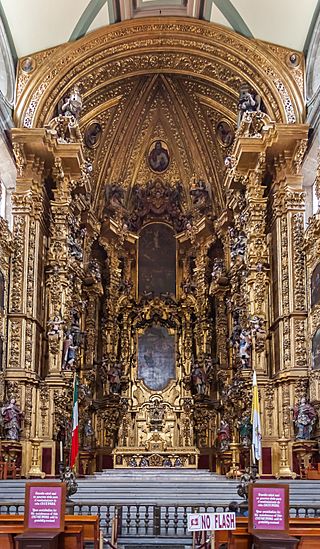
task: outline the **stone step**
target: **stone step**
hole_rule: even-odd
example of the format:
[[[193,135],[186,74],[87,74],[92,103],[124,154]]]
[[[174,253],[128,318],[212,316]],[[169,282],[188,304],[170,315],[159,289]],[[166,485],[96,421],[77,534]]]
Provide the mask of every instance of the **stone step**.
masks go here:
[[[236,491],[238,481],[226,479],[205,471],[196,471],[192,470],[192,474],[186,476],[185,470],[177,472],[169,471],[144,471],[120,470],[112,470],[102,474],[106,476],[97,475],[93,477],[78,480],[78,492],[71,498],[76,502],[82,502],[102,504],[124,504],[131,505],[136,504],[163,505],[167,504],[192,505],[204,504],[209,505],[226,505],[233,500],[240,500]],[[299,480],[295,481],[280,481],[284,483],[290,483],[290,504],[295,505],[319,505],[320,499],[320,481]],[[25,479],[0,481],[0,502],[18,501],[23,503],[25,488]],[[277,482],[273,479],[265,482]]]

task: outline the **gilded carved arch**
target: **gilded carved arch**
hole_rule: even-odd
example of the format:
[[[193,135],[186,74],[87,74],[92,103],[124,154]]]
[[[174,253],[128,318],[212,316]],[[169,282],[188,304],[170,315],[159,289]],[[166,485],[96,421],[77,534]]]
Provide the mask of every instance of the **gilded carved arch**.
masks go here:
[[[232,96],[237,97],[239,85],[244,80],[249,82],[263,98],[270,116],[278,122],[290,123],[301,122],[304,112],[303,97],[295,80],[295,75],[265,44],[242,37],[229,30],[214,24],[182,18],[165,17],[160,20],[156,18],[150,18],[138,21],[134,20],[100,29],[86,36],[79,41],[37,54],[35,58],[38,68],[33,79],[31,74],[20,74],[18,82],[18,99],[15,112],[15,121],[18,126],[35,127],[45,124],[52,116],[58,99],[76,82],[84,92],[85,102],[107,84],[129,78],[135,75],[159,73],[194,75],[217,86],[228,91]]]
[[[212,214],[219,217],[225,206],[225,198],[221,183],[224,178],[224,157],[229,153],[217,143],[215,128],[220,119],[228,120],[231,126],[236,127],[238,94],[241,83],[247,81],[261,97],[270,117],[278,123],[301,122],[304,116],[303,93],[299,86],[301,68],[289,69],[279,48],[247,39],[219,26],[189,19],[168,17],[160,19],[152,18],[136,21],[130,21],[98,30],[76,42],[36,54],[33,59],[34,70],[27,74],[23,70],[19,71],[15,120],[17,125],[31,128],[45,126],[54,116],[58,102],[75,83],[79,86],[83,101],[80,125],[82,133],[93,120],[100,122],[103,133],[99,146],[89,159],[94,163],[93,208],[99,219],[103,214],[105,185],[118,181],[125,190],[125,201],[127,207],[135,184],[145,184],[151,177],[145,160],[147,147],[152,139],[168,139],[173,161],[165,176],[166,183],[171,186],[176,180],[183,183],[186,202],[190,201],[189,191],[193,177],[206,181],[211,195]]]

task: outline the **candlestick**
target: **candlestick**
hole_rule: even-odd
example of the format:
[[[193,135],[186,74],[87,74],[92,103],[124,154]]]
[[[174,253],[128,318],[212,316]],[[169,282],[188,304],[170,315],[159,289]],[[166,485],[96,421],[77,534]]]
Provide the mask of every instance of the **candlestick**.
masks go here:
[[[64,442],[60,441],[60,462],[63,462],[63,443]]]

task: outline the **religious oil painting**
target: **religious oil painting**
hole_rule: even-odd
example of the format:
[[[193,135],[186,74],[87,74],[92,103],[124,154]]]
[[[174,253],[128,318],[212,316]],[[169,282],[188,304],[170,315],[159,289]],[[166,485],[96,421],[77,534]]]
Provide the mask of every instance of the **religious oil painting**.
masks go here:
[[[173,230],[168,226],[162,223],[152,223],[143,228],[140,234],[139,245],[138,276],[139,296],[158,297],[169,295],[175,296],[176,280],[176,242]]]
[[[219,142],[223,147],[228,147],[233,143],[235,135],[235,133],[231,125],[228,121],[224,120],[220,120],[217,125],[216,128],[216,135]]]
[[[312,368],[317,370],[320,369],[320,328],[318,328],[313,337],[312,342]]]
[[[156,173],[162,173],[166,171],[169,166],[170,161],[170,157],[168,147],[164,141],[160,140],[155,140],[151,145],[149,149],[148,156],[148,164],[151,170]]]
[[[166,328],[162,326],[154,325],[147,328],[143,333],[138,336],[138,379],[143,380],[146,386],[151,390],[160,391],[166,387],[171,379],[175,379],[175,336],[170,334]]]
[[[312,273],[311,280],[311,305],[312,307],[320,302],[320,262],[314,269]]]

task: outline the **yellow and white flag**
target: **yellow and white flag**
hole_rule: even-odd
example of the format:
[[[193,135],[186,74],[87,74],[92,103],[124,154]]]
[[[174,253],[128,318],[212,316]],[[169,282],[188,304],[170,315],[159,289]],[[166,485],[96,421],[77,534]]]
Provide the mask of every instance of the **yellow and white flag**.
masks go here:
[[[257,372],[253,371],[253,377],[252,400],[251,422],[252,424],[252,448],[253,458],[254,462],[260,460],[262,455],[261,444],[261,427],[260,416],[259,401],[257,381],[256,373]]]

